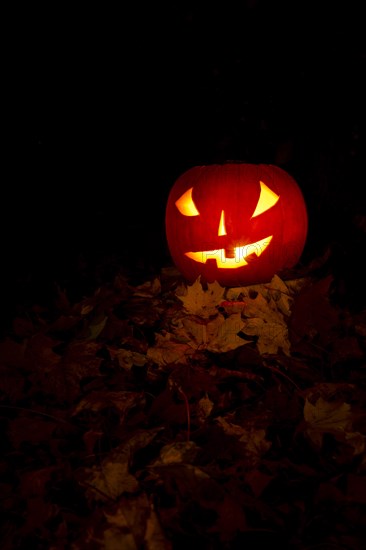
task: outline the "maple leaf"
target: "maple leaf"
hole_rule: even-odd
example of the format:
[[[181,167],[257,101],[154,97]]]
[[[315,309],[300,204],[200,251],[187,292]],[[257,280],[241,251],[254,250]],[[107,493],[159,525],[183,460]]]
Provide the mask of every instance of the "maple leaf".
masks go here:
[[[73,550],[83,550],[90,547],[109,549],[138,550],[142,548],[149,550],[172,550],[171,544],[164,534],[157,514],[147,495],[142,493],[134,495],[121,496],[116,504],[109,504],[102,514],[95,513],[90,524],[87,529],[80,530],[80,534],[78,538],[72,545]]]
[[[76,416],[82,411],[88,410],[89,411],[98,412],[103,410],[112,406],[120,413],[120,421],[122,424],[127,414],[131,409],[139,404],[144,402],[144,396],[142,392],[122,391],[95,391],[97,390],[91,392],[75,406],[72,412],[72,416]]]
[[[202,424],[203,424],[210,415],[214,407],[214,402],[210,400],[209,396],[208,395],[206,391],[206,394],[198,401],[197,412],[197,418],[201,425]]]
[[[350,405],[344,402],[328,402],[321,397],[320,396],[314,405],[307,399],[305,400],[304,411],[304,418],[312,428],[323,432],[330,431],[343,431],[349,428],[351,417],[351,409]]]
[[[185,343],[182,343],[175,341],[173,335],[169,333],[162,334],[156,333],[155,336],[156,341],[154,346],[149,347],[147,351],[147,357],[153,361],[156,365],[163,366],[178,363],[185,363],[187,359],[194,351],[191,346]]]
[[[211,332],[207,347],[208,350],[214,352],[223,353],[237,348],[249,342],[243,339],[239,336],[239,332],[244,328],[245,324],[241,317],[240,313],[235,313],[224,319],[221,315],[210,325],[214,325],[214,331]]]
[[[266,430],[262,428],[257,428],[249,423],[244,427],[225,420],[227,419],[221,416],[216,418],[217,422],[225,432],[227,435],[237,437],[240,443],[244,444],[248,463],[252,466],[256,466],[261,456],[262,456],[271,448],[271,443],[266,438]]]
[[[290,356],[290,344],[288,336],[288,331],[287,318],[291,312],[290,307],[292,303],[291,293],[284,282],[276,275],[268,285],[261,284],[238,288],[229,289],[226,297],[232,300],[244,299],[245,303],[245,307],[242,312],[244,323],[242,331],[247,336],[255,337],[257,349],[261,355],[268,354],[276,354],[281,350],[286,355]]]
[[[197,316],[189,315],[183,318],[174,330],[174,335],[183,341],[189,343],[192,348],[206,349],[215,352],[224,352],[235,349],[247,342],[238,336],[244,324],[239,313],[232,314],[226,318],[221,314],[218,313],[214,318],[208,319],[202,318]]]
[[[181,442],[177,441],[166,445],[160,450],[160,455],[159,459],[155,461],[152,465],[152,467],[165,464],[180,463],[192,463],[196,457],[199,450],[197,446],[193,441],[189,441]]]
[[[307,425],[306,431],[306,435],[317,448],[321,448],[323,441],[323,437],[325,433],[332,434],[338,441],[346,444],[353,448],[353,455],[363,454],[365,447],[365,436],[358,432],[354,431],[352,424],[352,413],[350,404],[340,400],[328,401],[321,396],[316,399],[315,403],[312,403],[311,393],[306,397],[304,407],[304,418]]]
[[[148,445],[156,436],[160,428],[149,430],[142,430],[133,435],[129,440],[121,444],[110,452],[101,463],[79,470],[78,474],[81,483],[86,485],[87,489],[93,490],[93,499],[104,501],[111,499],[115,499],[125,493],[133,493],[138,489],[139,484],[135,476],[130,473],[130,467],[133,455],[137,451]]]
[[[217,307],[223,297],[225,292],[225,288],[220,286],[216,281],[213,283],[206,285],[208,286],[207,290],[204,290],[200,281],[200,277],[191,285],[187,285],[186,295],[178,295],[178,298],[183,302],[184,308],[187,312],[205,318],[207,318],[217,313]]]
[[[147,361],[147,357],[140,353],[122,348],[116,349],[109,345],[108,350],[112,359],[116,358],[120,367],[123,369],[130,370],[134,365],[143,367]]]

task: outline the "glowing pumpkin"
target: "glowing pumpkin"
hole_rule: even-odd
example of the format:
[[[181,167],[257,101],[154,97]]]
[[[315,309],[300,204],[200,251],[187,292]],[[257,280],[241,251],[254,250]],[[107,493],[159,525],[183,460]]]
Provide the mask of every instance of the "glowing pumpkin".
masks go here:
[[[284,269],[293,267],[298,263],[305,245],[308,227],[307,210],[303,195],[296,181],[285,170],[272,165],[237,163],[228,163],[193,167],[182,174],[174,183],[167,201],[165,222],[167,243],[173,262],[188,282],[194,282],[200,275],[203,282],[217,282],[224,286],[242,286],[270,281],[274,274],[278,274]]]

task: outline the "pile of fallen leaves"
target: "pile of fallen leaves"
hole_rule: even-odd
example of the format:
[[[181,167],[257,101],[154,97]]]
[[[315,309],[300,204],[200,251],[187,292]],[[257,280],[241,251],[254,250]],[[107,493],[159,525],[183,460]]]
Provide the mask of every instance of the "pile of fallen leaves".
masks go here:
[[[276,275],[268,284],[226,289],[215,283],[186,285],[175,271],[168,268],[142,284],[134,284],[122,273],[74,304],[62,288],[50,306],[35,304],[15,317],[11,331],[0,341],[1,481],[2,522],[1,549],[81,549],[174,550],[192,547],[204,550],[254,548],[263,543],[296,550],[316,548],[364,549],[366,545],[366,364],[365,360],[366,312],[353,313],[332,303],[328,296],[332,277],[306,277],[284,280]]]

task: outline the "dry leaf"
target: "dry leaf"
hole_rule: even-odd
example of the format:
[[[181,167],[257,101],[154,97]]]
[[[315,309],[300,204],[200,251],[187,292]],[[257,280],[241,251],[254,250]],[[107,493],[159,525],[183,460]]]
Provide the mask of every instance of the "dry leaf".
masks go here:
[[[222,300],[225,292],[225,288],[220,286],[216,281],[213,283],[207,285],[208,289],[204,291],[199,277],[193,284],[187,286],[187,290],[185,295],[179,295],[178,298],[183,302],[184,308],[188,313],[202,317],[207,318],[217,313],[217,307]]]

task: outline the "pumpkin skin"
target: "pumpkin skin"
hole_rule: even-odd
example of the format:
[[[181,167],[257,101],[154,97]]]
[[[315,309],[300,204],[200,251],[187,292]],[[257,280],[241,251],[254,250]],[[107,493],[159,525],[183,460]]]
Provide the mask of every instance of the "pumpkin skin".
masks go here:
[[[304,197],[296,181],[283,169],[272,165],[231,162],[224,164],[215,164],[190,168],[177,179],[170,190],[166,207],[165,222],[167,244],[173,261],[187,282],[192,283],[199,277],[202,282],[210,283],[217,281],[220,285],[232,287],[269,282],[274,275],[297,264],[305,246],[308,228],[308,216]]]

